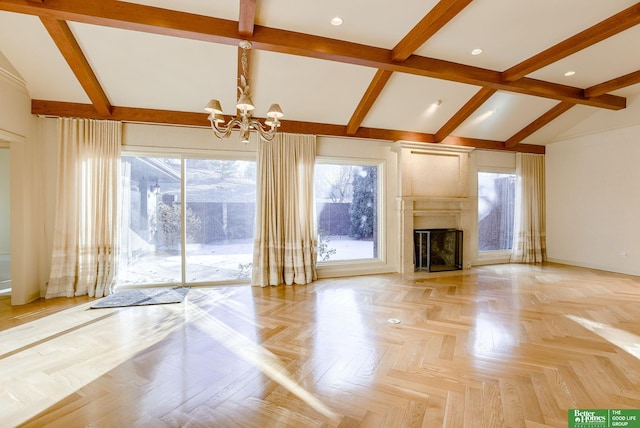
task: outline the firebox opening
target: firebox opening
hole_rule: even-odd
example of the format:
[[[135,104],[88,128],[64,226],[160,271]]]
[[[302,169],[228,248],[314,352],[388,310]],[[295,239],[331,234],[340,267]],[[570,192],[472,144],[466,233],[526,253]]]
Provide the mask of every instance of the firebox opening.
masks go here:
[[[463,231],[455,229],[416,229],[414,232],[414,263],[416,271],[441,272],[439,271],[462,270],[462,247]]]

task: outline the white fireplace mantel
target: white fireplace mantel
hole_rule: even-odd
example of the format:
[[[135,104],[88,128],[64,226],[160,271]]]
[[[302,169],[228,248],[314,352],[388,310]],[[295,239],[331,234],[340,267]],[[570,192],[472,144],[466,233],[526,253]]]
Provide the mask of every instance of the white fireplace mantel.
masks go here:
[[[469,202],[469,197],[397,197],[399,203],[398,210],[402,212],[410,212],[414,215],[428,215],[441,213],[458,214],[465,212],[470,211]]]

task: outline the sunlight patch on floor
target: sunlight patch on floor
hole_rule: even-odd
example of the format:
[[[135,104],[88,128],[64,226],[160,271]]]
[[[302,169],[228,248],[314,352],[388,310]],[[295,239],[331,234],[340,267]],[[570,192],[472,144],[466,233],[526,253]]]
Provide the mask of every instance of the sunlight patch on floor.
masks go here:
[[[586,328],[607,341],[629,353],[638,359],[640,359],[640,336],[634,334],[605,324],[574,315],[564,315],[568,318]]]
[[[260,369],[263,373],[298,397],[318,412],[337,424],[340,420],[337,414],[332,411],[317,398],[291,378],[276,356],[264,348],[192,303],[186,302],[187,318],[190,324],[196,326],[207,335],[247,362]]]
[[[18,426],[82,388],[145,349],[161,341],[185,322],[183,315],[159,306],[152,309],[145,323],[129,328],[126,337],[120,334],[114,335],[113,331],[121,331],[120,326],[114,325],[122,322],[122,318],[114,315],[118,309],[88,310],[91,302],[0,332],[0,377],[3,381],[0,397],[3,423],[7,426]]]

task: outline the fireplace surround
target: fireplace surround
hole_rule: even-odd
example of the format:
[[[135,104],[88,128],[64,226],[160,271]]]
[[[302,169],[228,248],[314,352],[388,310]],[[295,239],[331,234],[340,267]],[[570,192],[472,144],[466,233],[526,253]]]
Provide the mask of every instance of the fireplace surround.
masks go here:
[[[455,229],[468,236],[459,245],[461,269],[470,269],[471,239],[468,238],[474,229],[474,199],[469,196],[469,177],[471,148],[438,144],[424,144],[401,142],[398,148],[400,166],[400,195],[397,199],[397,211],[399,215],[400,259],[400,272],[406,274],[414,272],[418,269],[426,270],[416,264],[414,234],[415,230],[444,229]],[[462,263],[462,254],[466,262]]]

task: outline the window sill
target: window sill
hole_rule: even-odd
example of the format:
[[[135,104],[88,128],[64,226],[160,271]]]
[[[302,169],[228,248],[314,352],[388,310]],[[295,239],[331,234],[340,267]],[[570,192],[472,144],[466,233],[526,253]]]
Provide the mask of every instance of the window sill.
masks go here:
[[[322,278],[341,277],[388,273],[397,271],[397,267],[382,260],[378,259],[361,259],[357,260],[349,260],[318,263],[317,267],[318,277]]]
[[[475,265],[484,265],[493,264],[508,263],[510,262],[511,252],[510,250],[498,250],[494,251],[483,251],[478,253]]]

